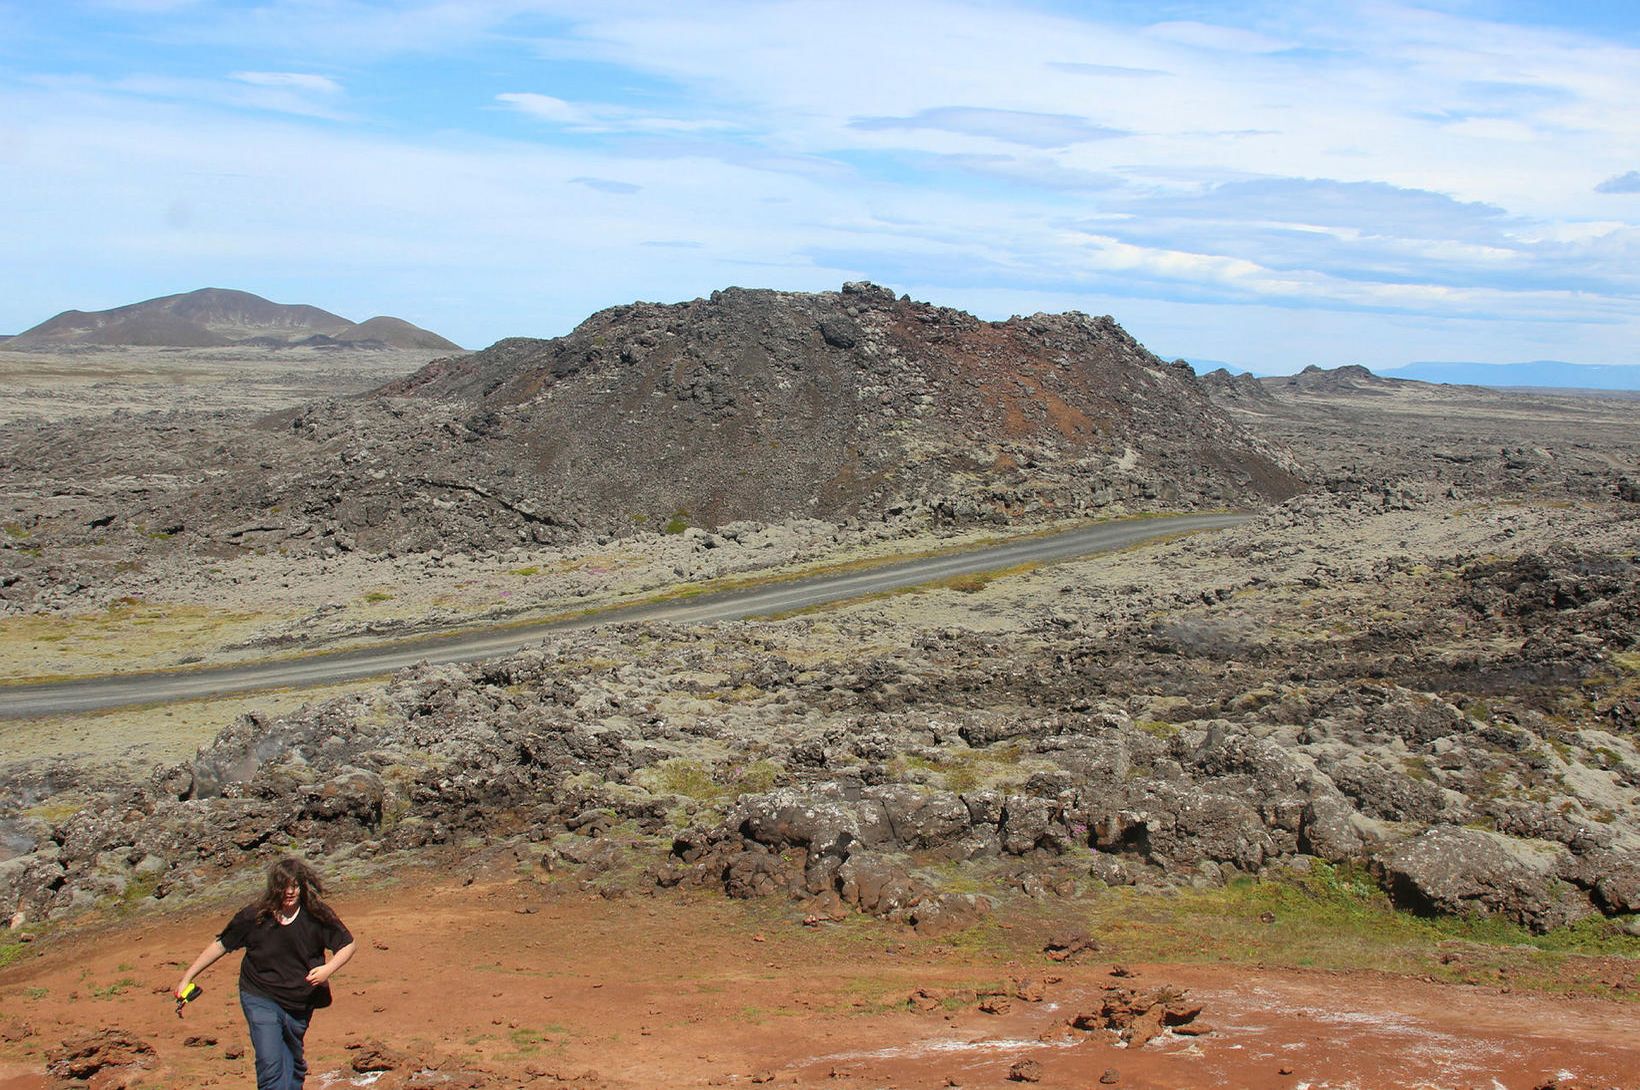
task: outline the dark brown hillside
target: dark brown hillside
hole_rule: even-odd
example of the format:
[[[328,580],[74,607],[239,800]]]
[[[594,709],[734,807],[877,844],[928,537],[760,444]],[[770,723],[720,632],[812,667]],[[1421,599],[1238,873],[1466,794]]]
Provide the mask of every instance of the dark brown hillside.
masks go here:
[[[808,514],[836,517],[925,502],[954,517],[1008,517],[1046,509],[1093,510],[1121,500],[1156,506],[1241,505],[1286,497],[1298,489],[1279,454],[1211,406],[1188,369],[1164,364],[1108,319],[1069,314],[986,323],[964,313],[898,298],[886,289],[859,283],[836,293],[805,294],[733,289],[678,305],[633,304],[595,314],[567,337],[547,341],[512,339],[460,359],[438,361],[381,394],[467,402],[468,424],[519,445],[518,471],[554,483],[577,518],[662,519],[679,510],[703,524]]]

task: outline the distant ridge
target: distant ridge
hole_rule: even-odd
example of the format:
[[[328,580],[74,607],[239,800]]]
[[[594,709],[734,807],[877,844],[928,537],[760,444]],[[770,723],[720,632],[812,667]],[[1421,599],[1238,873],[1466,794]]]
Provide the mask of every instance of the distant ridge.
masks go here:
[[[1640,365],[1577,364],[1551,359],[1510,364],[1422,361],[1395,368],[1386,368],[1379,372],[1383,377],[1413,379],[1435,383],[1500,387],[1522,387],[1621,390],[1640,390]]]
[[[232,345],[402,348],[460,351],[460,345],[396,317],[377,316],[360,324],[313,306],[275,303],[251,293],[229,289],[207,288],[94,312],[68,310],[0,343],[5,348],[44,348],[82,346],[216,347]]]

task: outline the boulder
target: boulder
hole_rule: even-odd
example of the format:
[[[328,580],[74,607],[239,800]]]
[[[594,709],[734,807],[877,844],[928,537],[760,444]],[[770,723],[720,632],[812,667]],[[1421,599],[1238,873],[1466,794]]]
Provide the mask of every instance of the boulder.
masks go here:
[[[65,1039],[60,1048],[51,1050],[47,1053],[47,1071],[56,1078],[64,1080],[87,1081],[112,1069],[144,1068],[151,1064],[155,1056],[153,1047],[129,1032],[115,1026]],[[103,1086],[126,1085],[124,1081],[112,1081],[105,1076],[99,1080]]]
[[[1570,860],[1563,846],[1517,839],[1482,830],[1446,825],[1431,828],[1374,856],[1371,865],[1397,906],[1422,913],[1499,915],[1540,932],[1575,922],[1595,911],[1586,896],[1557,877]]]
[[[856,852],[838,870],[839,893],[844,901],[869,914],[886,916],[898,914],[918,901],[925,891],[911,877],[902,864],[888,857],[872,853]]]

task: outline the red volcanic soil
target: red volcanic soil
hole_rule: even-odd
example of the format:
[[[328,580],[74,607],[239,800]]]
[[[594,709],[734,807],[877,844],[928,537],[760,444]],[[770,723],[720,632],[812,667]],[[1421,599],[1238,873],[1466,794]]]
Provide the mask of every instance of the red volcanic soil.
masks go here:
[[[807,921],[791,906],[676,894],[618,899],[557,890],[513,873],[470,878],[408,875],[385,887],[342,889],[334,903],[359,939],[359,955],[334,979],[336,1005],[315,1015],[308,1039],[311,1088],[504,1087],[658,1088],[759,1085],[852,1088],[1036,1085],[1045,1088],[1344,1088],[1636,1088],[1640,1086],[1640,1005],[1614,1000],[1558,997],[1363,973],[1281,971],[1214,965],[1113,966],[1095,951],[1052,962],[1023,922],[987,948],[942,942],[871,920]],[[237,956],[230,956],[200,978],[206,993],[178,1020],[168,989],[236,906],[216,904],[86,926],[41,938],[0,974],[0,1089],[251,1086],[254,1080],[235,988]],[[1112,1031],[1071,1029],[1074,1016],[1098,1010],[1112,987],[1185,990],[1203,1035],[1164,1034],[1141,1048],[1123,1047]],[[47,1077],[46,1063],[68,1040],[112,1028],[153,1048],[142,1067],[109,1067],[75,1083]]]

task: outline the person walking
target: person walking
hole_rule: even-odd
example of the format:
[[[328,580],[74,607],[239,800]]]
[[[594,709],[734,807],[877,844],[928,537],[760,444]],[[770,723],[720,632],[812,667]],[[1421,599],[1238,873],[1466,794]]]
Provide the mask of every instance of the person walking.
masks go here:
[[[307,1070],[303,1043],[313,1010],[331,1005],[328,979],[352,958],[355,948],[354,938],[333,910],[322,900],[323,884],[314,870],[298,858],[286,857],[275,862],[268,871],[266,889],[259,900],[240,909],[184,973],[174,992],[180,1001],[187,996],[194,978],[230,951],[244,948],[239,979],[239,994],[254,1051],[257,1090],[301,1090]]]

